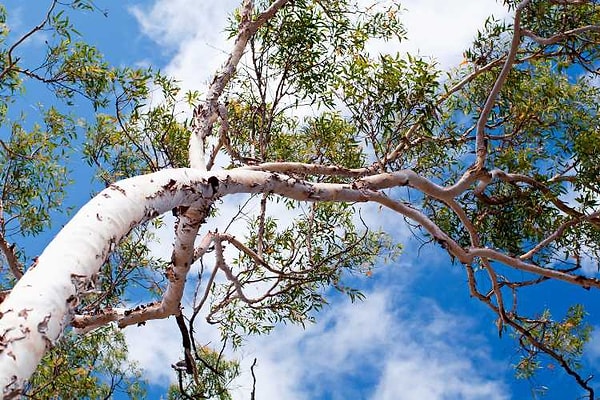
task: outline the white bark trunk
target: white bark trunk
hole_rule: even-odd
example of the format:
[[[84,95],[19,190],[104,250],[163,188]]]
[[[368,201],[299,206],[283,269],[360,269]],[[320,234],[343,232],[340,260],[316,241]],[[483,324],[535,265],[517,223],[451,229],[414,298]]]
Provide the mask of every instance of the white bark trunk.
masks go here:
[[[78,295],[85,290],[115,245],[134,227],[178,206],[204,207],[213,200],[215,188],[220,196],[233,193],[254,193],[268,191],[299,200],[330,200],[365,201],[369,199],[351,185],[311,184],[282,175],[260,171],[240,170],[209,172],[190,169],[173,169],[128,179],[110,186],[86,204],[58,234],[14,288],[11,293],[0,306],[0,385],[2,395],[8,398],[17,396],[25,381],[34,371],[42,356],[56,341],[66,327],[70,324],[72,313],[78,302]]]
[[[32,374],[44,353],[59,337],[70,321],[70,315],[78,301],[78,293],[84,291],[114,246],[134,227],[179,205],[197,203],[212,197],[213,191],[202,174],[187,170],[167,170],[155,174],[129,179],[110,186],[84,206],[58,234],[14,288],[11,293],[0,306],[0,382],[2,395],[8,398],[17,395],[25,380]]]

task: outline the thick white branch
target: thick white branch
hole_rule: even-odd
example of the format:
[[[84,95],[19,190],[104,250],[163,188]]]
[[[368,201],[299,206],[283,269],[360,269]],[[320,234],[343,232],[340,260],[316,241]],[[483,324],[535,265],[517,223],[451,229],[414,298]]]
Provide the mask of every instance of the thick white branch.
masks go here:
[[[28,270],[0,306],[0,393],[6,397],[16,396],[24,382],[34,370],[45,351],[57,340],[64,329],[70,322],[71,314],[78,302],[78,295],[85,291],[107,256],[121,239],[134,227],[179,205],[199,205],[212,199],[214,191],[206,175],[184,170],[169,170],[125,180],[110,186],[84,206],[60,232],[39,257],[36,264]]]
[[[0,306],[0,391],[6,398],[17,396],[25,381],[33,372],[44,353],[59,337],[70,321],[80,293],[84,292],[106,258],[120,240],[135,226],[179,206],[189,206],[202,209],[216,197],[229,194],[268,192],[277,193],[297,200],[310,201],[322,200],[335,201],[367,201],[369,197],[349,185],[323,184],[313,184],[273,173],[243,170],[222,171],[211,173],[190,169],[173,169],[128,179],[112,185],[86,204],[60,232],[39,257],[35,267],[29,269]]]

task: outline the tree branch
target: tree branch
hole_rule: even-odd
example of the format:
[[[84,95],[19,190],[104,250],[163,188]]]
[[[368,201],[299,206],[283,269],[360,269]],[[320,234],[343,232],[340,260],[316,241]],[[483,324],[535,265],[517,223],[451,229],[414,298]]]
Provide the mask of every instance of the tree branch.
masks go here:
[[[525,29],[521,31],[522,35],[530,38],[539,44],[544,45],[551,45],[559,42],[570,37],[571,36],[590,31],[596,32],[600,32],[600,25],[588,25],[586,26],[577,28],[556,34],[550,37],[545,38],[537,35],[531,31]]]
[[[487,248],[471,248],[467,250],[471,256],[480,257],[498,261],[510,267],[537,275],[559,280],[573,284],[588,289],[592,287],[596,288],[600,288],[600,280],[596,278],[592,278],[579,275],[573,275],[557,270],[545,268],[529,263],[527,263],[518,258],[512,257],[495,250]]]
[[[36,267],[27,271],[0,307],[0,334],[5,349],[0,353],[0,382],[7,391],[18,390],[31,373],[48,347],[55,342],[70,321],[68,317],[73,312],[78,300],[115,246],[132,228],[178,206],[190,207],[192,214],[184,213],[177,227],[179,244],[175,248],[168,286],[162,301],[131,310],[116,309],[108,311],[99,317],[81,317],[105,321],[118,321],[121,327],[178,313],[183,284],[194,253],[193,240],[204,215],[197,210],[206,210],[216,198],[237,193],[272,193],[300,201],[375,202],[391,209],[418,223],[446,250],[468,267],[475,256],[498,261],[523,271],[564,281],[584,287],[600,287],[600,281],[532,265],[494,250],[474,247],[464,249],[421,212],[407,204],[392,199],[381,193],[380,189],[408,185],[441,200],[448,200],[468,186],[477,174],[460,183],[447,188],[440,187],[410,171],[376,175],[358,179],[354,184],[316,183],[304,181],[277,173],[240,169],[206,172],[195,169],[171,169],[127,179],[110,186],[95,197],[79,211],[46,248],[40,256]],[[221,268],[235,286],[237,277],[225,266],[219,237],[215,244]],[[206,234],[200,247],[208,249],[214,237]],[[27,358],[12,358],[13,354],[28,354]],[[258,300],[246,298],[238,291],[240,298],[253,302]],[[264,296],[270,296],[277,283]]]
[[[244,0],[242,7],[238,33],[235,39],[233,48],[228,59],[220,70],[214,77],[208,91],[205,102],[198,106],[194,111],[192,122],[189,149],[189,159],[190,167],[203,170],[207,170],[205,159],[206,140],[211,135],[214,123],[218,117],[218,101],[224,90],[234,73],[246,47],[248,41],[264,23],[290,0],[276,0],[269,8],[252,20],[252,14],[254,9],[253,0]]]
[[[0,234],[0,249],[4,254],[6,258],[9,268],[14,277],[18,280],[23,276],[23,266],[19,260],[15,253],[15,244],[10,245],[5,239],[4,235]]]
[[[487,141],[485,138],[485,126],[498,95],[506,80],[516,58],[517,51],[521,40],[520,18],[521,11],[529,2],[529,0],[523,0],[517,7],[514,19],[514,30],[511,45],[503,67],[493,87],[488,96],[480,115],[477,123],[476,136],[476,151],[477,159],[475,165],[478,169],[483,169],[487,155]]]
[[[2,80],[10,70],[14,68],[19,59],[13,59],[13,53],[15,49],[30,37],[34,34],[42,29],[46,25],[49,20],[52,13],[58,2],[58,0],[53,0],[50,6],[43,19],[39,24],[35,26],[29,31],[16,41],[9,49],[7,55],[8,64],[0,73],[0,80]]]

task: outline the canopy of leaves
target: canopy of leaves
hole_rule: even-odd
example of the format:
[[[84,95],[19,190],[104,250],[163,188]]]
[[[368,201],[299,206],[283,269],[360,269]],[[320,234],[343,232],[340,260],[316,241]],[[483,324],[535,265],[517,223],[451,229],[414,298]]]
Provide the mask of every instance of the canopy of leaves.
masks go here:
[[[573,0],[504,1],[517,17],[514,23],[489,18],[457,68],[444,74],[434,61],[408,54],[369,54],[371,41],[405,40],[400,5],[361,7],[350,0],[296,0],[283,6],[250,37],[243,60],[225,88],[207,145],[209,168],[282,168],[290,180],[345,186],[380,196],[380,204],[393,204],[405,218],[412,218],[419,235],[443,245],[453,258],[477,250],[493,250],[504,257],[478,256],[463,264],[471,294],[497,314],[499,334],[509,328],[524,356],[516,366],[518,377],[530,377],[548,356],[593,395],[593,391],[579,373],[583,346],[591,336],[582,305],[573,305],[562,319],[554,320],[546,309],[528,316],[516,300],[528,288],[555,276],[587,288],[596,284],[590,264],[600,260],[599,197],[600,152],[598,62],[600,11],[596,2]],[[199,92],[182,93],[176,81],[150,70],[110,67],[96,48],[83,42],[67,17],[75,9],[95,10],[93,2],[73,1],[62,4],[54,0],[41,26],[52,33],[40,60],[20,60],[19,45],[42,28],[35,28],[22,38],[12,38],[6,24],[0,32],[0,121],[8,133],[0,142],[1,193],[0,244],[12,273],[1,276],[3,287],[9,289],[33,257],[18,245],[20,238],[34,237],[48,228],[56,211],[69,209],[62,202],[71,179],[66,158],[80,157],[96,171],[91,192],[122,178],[188,165],[188,144],[203,102]],[[401,245],[364,219],[355,204],[320,202],[305,204],[266,193],[239,199],[238,211],[227,225],[214,230],[216,263],[203,256],[198,276],[190,280],[196,287],[189,332],[201,311],[220,327],[224,340],[238,347],[245,335],[267,333],[279,322],[310,323],[334,290],[359,300],[362,294],[348,283],[354,275],[370,275],[375,264],[384,258],[395,259]],[[68,334],[58,350],[45,359],[28,392],[40,397],[60,397],[67,384],[83,397],[100,397],[120,386],[131,394],[141,394],[134,367],[120,372],[113,367],[125,359],[122,338],[106,330],[81,338]],[[125,304],[139,288],[151,289],[151,296],[162,296],[171,261],[155,260],[148,248],[152,230],[142,225],[117,246],[103,267],[95,289],[76,310],[85,315]],[[220,360],[220,354],[202,346],[194,356],[195,374],[178,373],[179,385],[170,389],[169,398],[208,397],[228,399],[227,386],[239,372],[237,362]],[[35,116],[18,112],[14,102],[31,81],[48,89],[57,104],[37,106]],[[408,171],[421,178],[380,191],[359,179],[386,177]],[[436,185],[446,188],[477,175],[453,197],[430,188]],[[245,17],[242,8],[232,16],[228,32],[235,38]],[[82,101],[95,113],[92,119],[75,113],[73,105]],[[254,19],[276,2],[256,1]],[[243,234],[235,237],[229,232],[241,224]],[[209,217],[220,216],[217,202]],[[0,23],[6,20],[5,10],[0,10]],[[214,278],[222,270],[225,279]]]
[[[146,393],[140,370],[127,360],[127,350],[123,333],[111,326],[100,328],[89,334],[83,336],[70,333],[64,336],[61,340],[45,357],[26,389],[26,397],[34,399],[57,399],[78,398],[101,399],[112,398],[117,392],[122,392],[132,399],[144,399]]]

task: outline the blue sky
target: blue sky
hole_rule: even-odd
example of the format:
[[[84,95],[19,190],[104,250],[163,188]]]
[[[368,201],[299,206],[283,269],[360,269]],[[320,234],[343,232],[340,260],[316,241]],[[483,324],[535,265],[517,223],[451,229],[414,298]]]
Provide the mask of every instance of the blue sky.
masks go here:
[[[451,264],[443,252],[431,245],[421,248],[419,242],[411,236],[401,219],[388,212],[366,207],[365,214],[375,226],[382,226],[405,244],[404,254],[392,263],[378,268],[372,277],[361,281],[368,300],[352,305],[347,299],[334,296],[331,305],[318,316],[318,323],[304,330],[293,326],[280,326],[270,336],[248,339],[246,346],[234,356],[242,361],[243,374],[237,382],[236,399],[248,399],[251,386],[250,363],[257,357],[257,398],[262,400],[281,399],[532,399],[532,391],[541,384],[550,387],[545,399],[578,398],[578,389],[560,370],[545,369],[534,381],[515,381],[511,366],[519,361],[514,342],[508,335],[499,340],[492,314],[481,304],[469,298],[465,276],[460,266]],[[144,1],[97,1],[98,8],[108,11],[108,18],[99,13],[73,15],[73,20],[85,40],[98,46],[109,62],[115,65],[151,65],[180,80],[183,88],[203,91],[211,75],[224,60],[229,47],[225,41],[226,16],[238,1],[148,0]],[[492,0],[456,0],[441,3],[435,0],[406,0],[406,26],[411,40],[400,49],[436,57],[442,66],[449,67],[460,62],[464,48],[488,15],[506,16],[504,9]],[[153,385],[151,395],[156,399],[173,377],[170,365],[180,358],[180,337],[173,319],[149,322],[145,327],[125,329],[132,358],[138,361]],[[595,292],[548,281],[532,291],[520,302],[532,311],[550,307],[556,316],[562,316],[569,305],[579,302],[586,304],[591,324],[600,324]],[[46,1],[27,2],[12,0],[5,3],[9,13],[9,25],[17,34],[38,22],[45,11]],[[90,197],[89,170],[74,157],[71,167],[77,171],[77,181],[70,191],[70,203],[79,207]],[[600,359],[600,335],[589,344],[589,372],[594,373]],[[218,343],[218,331],[199,323],[199,336],[206,342]],[[163,239],[155,253],[170,257],[169,230],[158,232]],[[25,106],[44,97],[36,88],[19,100]],[[35,39],[23,49],[24,55],[35,55],[43,41]],[[38,253],[54,231],[32,245],[31,253]],[[225,202],[225,210],[235,208],[235,202]],[[56,230],[65,220],[58,217]],[[383,52],[391,49],[375,43]]]

